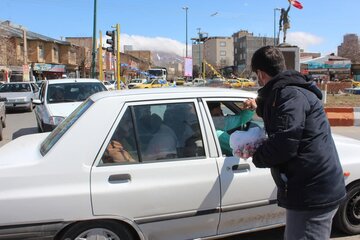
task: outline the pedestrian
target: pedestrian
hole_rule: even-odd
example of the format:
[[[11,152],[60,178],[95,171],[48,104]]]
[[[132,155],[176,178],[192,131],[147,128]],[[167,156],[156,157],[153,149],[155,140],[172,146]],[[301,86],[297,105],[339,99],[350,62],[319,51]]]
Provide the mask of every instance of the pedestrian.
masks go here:
[[[262,88],[258,90],[258,96],[256,100],[257,107],[256,111],[259,116],[263,118],[266,132],[268,137],[253,155],[253,164],[259,168],[271,168],[272,176],[278,188],[277,197],[278,205],[286,209],[286,217],[285,240],[311,239],[322,240],[329,239],[331,232],[332,219],[338,209],[339,205],[346,195],[343,172],[331,133],[331,129],[321,101],[322,95],[320,91],[312,80],[296,71],[286,70],[284,57],[279,49],[271,46],[266,46],[259,49],[254,53],[251,63],[252,70],[257,74],[259,83]]]

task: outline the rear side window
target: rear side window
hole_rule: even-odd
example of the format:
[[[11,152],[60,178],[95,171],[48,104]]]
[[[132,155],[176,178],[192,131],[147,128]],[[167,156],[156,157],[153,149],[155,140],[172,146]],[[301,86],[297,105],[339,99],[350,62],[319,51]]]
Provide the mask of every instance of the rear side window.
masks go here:
[[[192,158],[201,158],[205,156],[204,147],[199,121],[196,114],[194,103],[172,103],[170,104],[144,105],[128,107],[121,119],[110,141],[107,145],[106,149],[102,157],[101,164],[116,164],[164,161],[172,161],[180,159]]]

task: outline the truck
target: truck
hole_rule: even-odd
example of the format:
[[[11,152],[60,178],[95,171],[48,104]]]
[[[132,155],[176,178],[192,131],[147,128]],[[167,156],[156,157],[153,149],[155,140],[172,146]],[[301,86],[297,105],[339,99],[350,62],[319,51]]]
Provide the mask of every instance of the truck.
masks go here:
[[[153,79],[160,79],[167,80],[167,69],[164,67],[153,67],[155,68],[150,68],[148,71],[149,76],[148,74],[150,80]]]

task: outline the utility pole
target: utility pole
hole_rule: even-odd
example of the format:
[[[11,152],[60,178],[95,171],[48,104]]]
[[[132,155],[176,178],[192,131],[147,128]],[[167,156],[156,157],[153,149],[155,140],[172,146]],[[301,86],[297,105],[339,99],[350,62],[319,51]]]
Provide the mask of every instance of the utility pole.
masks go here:
[[[28,55],[27,38],[27,34],[26,29],[22,28],[23,36],[23,64],[24,62],[23,69],[23,81],[30,81],[29,71],[28,60]]]
[[[201,31],[200,33],[201,28],[197,28],[198,32],[198,41],[199,55],[198,53],[199,57],[198,55],[199,59],[199,79],[201,76],[202,69],[201,52],[200,40],[201,38]]]
[[[182,8],[185,10],[186,14],[186,52],[185,56],[188,57],[188,9],[190,9],[186,6]]]
[[[94,10],[93,27],[93,35],[92,42],[93,40],[92,49],[92,56],[91,73],[91,77],[94,78],[95,78],[95,65],[96,49],[96,16],[97,4],[97,0],[94,0]]]
[[[120,24],[116,24],[116,29],[117,37],[116,42],[117,40],[116,46],[117,44],[117,70],[118,68],[117,75],[117,89],[120,90],[121,88],[120,84],[121,78],[121,67],[120,50]]]
[[[103,81],[104,80],[103,67],[103,59],[102,54],[103,56],[102,47],[102,33],[100,30],[99,34],[99,38],[98,57],[99,76],[99,80]]]

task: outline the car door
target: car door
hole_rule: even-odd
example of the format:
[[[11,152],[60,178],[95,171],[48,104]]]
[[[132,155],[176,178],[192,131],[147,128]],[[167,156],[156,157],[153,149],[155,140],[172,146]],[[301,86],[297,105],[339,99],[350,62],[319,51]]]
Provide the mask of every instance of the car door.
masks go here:
[[[202,117],[199,113],[199,106],[197,101],[193,99],[184,101],[158,101],[129,103],[124,106],[101,150],[97,161],[91,171],[91,186],[93,210],[95,215],[116,217],[120,219],[126,219],[139,227],[147,239],[156,239],[161,240],[192,239],[204,236],[212,236],[216,234],[219,222],[220,192],[217,163],[215,159],[209,157],[209,148],[205,128]],[[118,147],[123,150],[113,151]]]
[[[219,234],[223,234],[256,229],[275,225],[283,224],[284,220],[284,211],[276,206],[276,187],[271,176],[269,169],[265,169],[256,168],[252,162],[251,158],[245,159],[241,159],[230,154],[223,154],[222,147],[218,138],[216,140],[219,154],[217,161],[219,166],[221,187],[221,220],[219,226]],[[220,101],[222,104],[222,110],[225,116],[237,114],[225,106],[226,103],[233,103],[240,104],[246,99],[204,99],[204,105],[207,106],[209,102]],[[249,124],[255,125],[260,122],[259,126],[261,126],[261,119],[254,115]],[[213,131],[216,131],[214,121],[208,108],[207,116],[212,123]]]

